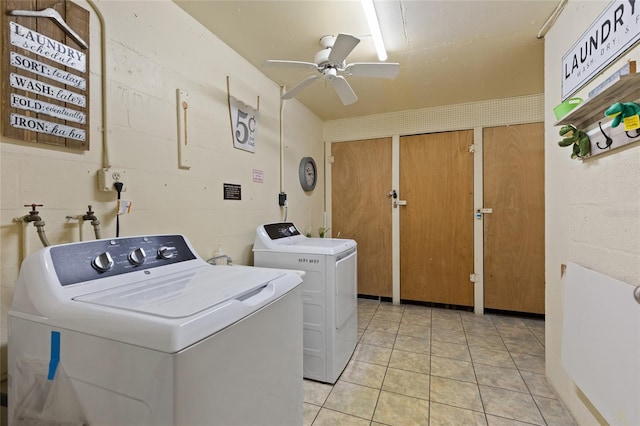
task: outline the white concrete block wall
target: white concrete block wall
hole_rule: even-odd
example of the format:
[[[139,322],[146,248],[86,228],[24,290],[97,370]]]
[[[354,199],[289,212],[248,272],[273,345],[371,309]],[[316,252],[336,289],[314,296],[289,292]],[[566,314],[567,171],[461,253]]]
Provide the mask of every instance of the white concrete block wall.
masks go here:
[[[170,1],[120,1],[104,0],[95,2],[105,18],[107,39],[106,59],[107,69],[108,152],[111,167],[125,170],[126,189],[121,198],[133,200],[132,214],[120,217],[121,236],[162,233],[183,233],[190,239],[201,256],[207,258],[216,253],[219,243],[237,264],[252,264],[251,250],[256,228],[261,223],[282,220],[284,211],[277,204],[280,187],[280,88]],[[99,22],[88,3],[77,2],[91,12],[91,150],[85,153],[1,138],[0,147],[0,238],[1,375],[6,372],[7,315],[20,265],[21,227],[11,220],[28,212],[22,204],[33,203],[45,204],[39,210],[46,224],[46,232],[51,244],[78,241],[78,224],[64,217],[84,213],[88,204],[92,205],[101,223],[103,237],[115,236],[115,193],[97,191],[96,171],[102,167],[100,35]],[[321,226],[323,214],[323,122],[295,100],[287,101],[284,114],[284,186],[289,202],[288,218],[303,228]],[[250,153],[233,148],[227,99],[227,75],[233,96],[255,107],[260,96],[260,125],[256,153]],[[189,93],[188,119],[190,170],[178,169],[176,92],[178,88]],[[320,182],[312,194],[304,194],[298,182],[298,163],[303,156],[313,156],[320,168]],[[223,200],[223,183],[241,184],[242,201]],[[34,226],[30,226],[28,244],[33,252],[41,247]],[[264,171],[264,183],[253,183],[253,169]],[[85,239],[93,239],[93,230],[88,222],[83,227]]]
[[[546,357],[548,378],[579,424],[596,424],[604,421],[588,400],[582,395],[561,365],[561,353],[564,289],[560,274],[560,264],[573,262],[633,285],[640,285],[640,147],[637,143],[581,163],[570,159],[569,148],[557,147],[559,127],[554,126],[555,119],[552,108],[561,102],[561,60],[564,55],[608,5],[609,1],[580,1],[570,0],[560,17],[545,38],[545,75],[546,203]],[[589,92],[629,59],[640,61],[640,47],[635,47],[575,95],[586,99]],[[613,104],[618,99],[610,99]]]

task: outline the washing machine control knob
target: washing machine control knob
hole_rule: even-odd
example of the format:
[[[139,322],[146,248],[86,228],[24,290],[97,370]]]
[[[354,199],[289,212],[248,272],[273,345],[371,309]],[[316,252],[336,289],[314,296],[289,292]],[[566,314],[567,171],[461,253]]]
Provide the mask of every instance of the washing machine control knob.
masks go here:
[[[128,258],[130,262],[134,265],[138,266],[143,264],[145,262],[146,258],[146,254],[143,248],[137,248],[129,253]]]
[[[92,262],[92,266],[99,272],[106,272],[110,270],[114,266],[114,262],[112,257],[108,252],[104,252],[94,258]]]
[[[169,259],[173,258],[176,254],[176,250],[175,247],[172,247],[162,246],[158,249],[157,253],[159,258],[164,259]]]

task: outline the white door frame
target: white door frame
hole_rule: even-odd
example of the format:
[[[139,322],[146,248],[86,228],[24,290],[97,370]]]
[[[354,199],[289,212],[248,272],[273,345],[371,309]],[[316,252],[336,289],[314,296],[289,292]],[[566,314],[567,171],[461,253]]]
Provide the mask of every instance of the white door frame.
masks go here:
[[[474,269],[473,278],[475,282],[470,282],[474,287],[474,313],[479,314],[484,314],[483,267],[484,248],[483,233],[483,215],[475,213],[483,207],[483,127],[474,127],[474,134],[474,233]],[[392,304],[400,304],[400,207],[393,208],[393,198],[389,197],[392,211]],[[399,200],[403,198],[400,191],[400,134],[392,135],[392,180],[390,190],[396,190]],[[330,164],[332,160],[331,155],[325,155],[325,183],[326,187],[325,196],[326,210],[330,216],[331,208],[331,169]]]
[[[482,155],[483,127],[475,127],[474,132],[474,228],[474,269],[473,278],[475,282],[470,282],[474,287],[474,313],[479,314],[484,314],[483,269],[483,215],[477,216],[475,212],[483,207],[483,160]],[[393,304],[400,304],[400,208],[392,208],[392,269],[392,300]],[[392,135],[392,188],[398,192],[398,199],[402,199],[402,195],[399,191],[400,185],[400,135]]]

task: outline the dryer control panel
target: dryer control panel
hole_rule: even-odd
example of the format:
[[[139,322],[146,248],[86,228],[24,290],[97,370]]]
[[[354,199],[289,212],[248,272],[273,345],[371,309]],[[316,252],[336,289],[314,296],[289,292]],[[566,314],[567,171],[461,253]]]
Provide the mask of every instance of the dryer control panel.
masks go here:
[[[51,247],[50,254],[57,277],[61,285],[65,286],[91,280],[119,275],[143,269],[147,269],[195,259],[197,258],[182,235],[156,235],[150,236],[128,237],[81,242]]]
[[[277,223],[265,224],[264,228],[268,235],[272,240],[300,235],[300,233],[292,222],[283,222],[281,223]]]

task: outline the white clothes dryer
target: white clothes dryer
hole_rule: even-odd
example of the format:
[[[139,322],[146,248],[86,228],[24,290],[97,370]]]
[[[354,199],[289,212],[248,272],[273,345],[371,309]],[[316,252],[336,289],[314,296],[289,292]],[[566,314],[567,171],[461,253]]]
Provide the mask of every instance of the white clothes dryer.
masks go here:
[[[322,382],[335,383],[346,366],[354,351],[357,343],[357,244],[353,239],[309,238],[301,234],[292,222],[263,224],[258,227],[253,249],[255,266],[301,270],[306,272],[303,281],[303,314],[304,318],[303,333],[303,355],[304,377]]]
[[[178,234],[98,240],[47,247],[27,257],[22,265],[8,319],[9,425],[15,424],[14,411],[33,386],[36,375],[54,377],[60,366],[69,378],[88,423],[95,426],[130,425],[301,425],[303,420],[302,332],[301,274],[279,270],[238,266],[211,266],[197,256],[187,239]]]

